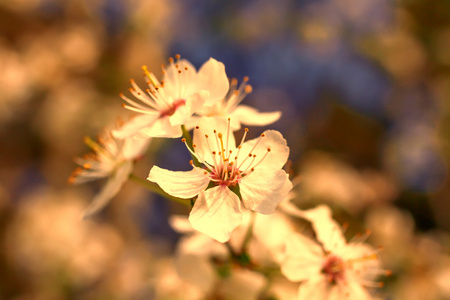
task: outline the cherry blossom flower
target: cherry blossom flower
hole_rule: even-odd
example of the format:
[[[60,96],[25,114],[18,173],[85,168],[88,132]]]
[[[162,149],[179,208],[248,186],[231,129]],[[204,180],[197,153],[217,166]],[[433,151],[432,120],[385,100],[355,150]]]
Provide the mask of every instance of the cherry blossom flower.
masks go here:
[[[231,79],[230,88],[226,96],[211,106],[205,106],[199,109],[191,118],[187,127],[192,129],[198,123],[200,118],[208,117],[227,120],[227,118],[231,118],[231,127],[232,131],[236,131],[240,129],[242,124],[252,126],[262,126],[274,123],[276,121],[280,118],[281,112],[279,111],[263,113],[259,112],[255,109],[249,106],[240,104],[243,99],[250,93],[252,92],[252,88],[248,83],[248,77],[244,77],[243,81],[238,87],[238,82],[236,78]]]
[[[192,114],[204,106],[210,106],[224,97],[229,89],[229,83],[225,71],[224,65],[211,57],[197,72],[192,64],[176,55],[176,62],[173,58],[169,58],[169,65],[163,68],[163,79],[160,83],[153,73],[149,72],[146,66],[142,67],[149,88],[144,92],[133,80],[129,80],[132,86],[129,90],[138,101],[132,100],[121,93],[121,97],[126,103],[122,106],[140,114],[119,130],[113,131],[114,136],[123,139],[131,136],[168,137],[180,137],[182,133],[180,125],[186,124]]]
[[[363,243],[364,237],[358,238],[351,242],[347,243],[338,224],[331,217],[331,210],[325,206],[320,207],[301,213],[305,218],[310,220],[316,233],[319,244],[300,234],[294,234],[287,242],[285,259],[282,264],[281,271],[289,280],[302,283],[299,289],[299,299],[358,299],[373,299],[364,287],[378,287],[382,284],[373,281],[377,275],[389,273],[381,269],[377,254],[377,250],[367,244]]]
[[[106,206],[109,202],[120,190],[122,186],[127,180],[133,169],[133,160],[143,154],[150,142],[150,139],[136,139],[134,138],[118,139],[112,135],[110,130],[106,129],[99,137],[97,143],[88,137],[85,138],[85,143],[96,153],[90,153],[74,161],[80,166],[73,172],[68,181],[73,184],[78,184],[103,178],[107,178],[107,182],[99,193],[95,197],[84,213],[84,218],[91,216]]]
[[[233,133],[230,134],[230,122],[212,122],[208,119],[202,119],[199,124],[194,130],[193,145],[193,150],[188,147],[194,157],[203,164],[204,168],[197,167],[191,162],[193,169],[187,172],[166,170],[155,166],[150,171],[148,180],[156,183],[167,193],[179,198],[188,199],[198,196],[190,213],[189,219],[194,229],[204,233],[221,242],[228,241],[231,232],[242,222],[241,201],[245,208],[264,214],[272,214],[281,200],[287,197],[292,185],[285,171],[281,169],[286,162],[289,154],[289,149],[285,140],[279,132],[267,129],[259,138],[244,142],[248,128],[237,148]],[[218,125],[214,129],[211,124]]]

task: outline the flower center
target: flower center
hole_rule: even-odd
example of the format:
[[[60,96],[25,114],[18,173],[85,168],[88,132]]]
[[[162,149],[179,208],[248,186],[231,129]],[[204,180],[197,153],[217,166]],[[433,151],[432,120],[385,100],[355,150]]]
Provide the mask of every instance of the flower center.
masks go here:
[[[181,99],[177,99],[179,100],[174,101],[172,105],[167,109],[160,112],[160,117],[171,116],[174,114],[178,107],[185,105],[186,101],[187,100]]]
[[[271,150],[269,147],[265,154],[257,156],[254,152],[260,142],[265,137],[265,133],[261,134],[259,138],[248,153],[242,153],[241,150],[245,140],[248,130],[246,127],[240,144],[236,149],[234,145],[229,145],[230,135],[230,119],[228,119],[228,125],[226,135],[214,129],[212,130],[213,136],[204,135],[206,149],[202,149],[206,153],[211,155],[211,157],[200,157],[199,151],[196,152],[197,145],[193,144],[194,152],[186,145],[190,152],[194,156],[200,161],[202,161],[205,167],[209,172],[210,179],[217,185],[232,187],[238,184],[242,178],[250,174],[266,157]],[[198,125],[194,130],[199,130]],[[181,140],[186,143],[185,139]],[[231,149],[228,147],[234,147]]]
[[[330,283],[334,284],[340,281],[343,281],[345,277],[345,265],[344,261],[340,258],[336,256],[332,255],[331,255],[329,256],[328,256],[325,262],[322,267],[322,273],[324,273],[327,279]]]
[[[232,166],[228,166],[226,170],[220,170],[220,168],[217,170],[213,170],[210,174],[211,180],[217,184],[217,185],[228,186],[234,186],[239,183],[242,176],[240,171]]]

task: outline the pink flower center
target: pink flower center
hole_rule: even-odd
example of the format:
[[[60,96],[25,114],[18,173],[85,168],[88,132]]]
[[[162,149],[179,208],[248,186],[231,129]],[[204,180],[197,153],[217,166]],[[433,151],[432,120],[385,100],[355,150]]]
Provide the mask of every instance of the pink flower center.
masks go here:
[[[331,255],[329,256],[328,256],[325,262],[322,267],[322,273],[324,273],[328,281],[329,282],[334,284],[345,279],[345,265],[344,261],[340,258],[336,256],[332,255]]]
[[[241,178],[242,178],[241,173],[238,169],[233,167],[234,166],[227,166],[227,171],[223,166],[213,170],[210,174],[211,180],[215,182],[218,185],[232,187],[239,183]]]
[[[233,145],[229,144],[230,140],[230,119],[228,119],[228,126],[225,134],[214,129],[210,131],[212,135],[204,134],[206,149],[211,155],[211,160],[202,162],[207,170],[206,172],[214,184],[222,186],[233,187],[239,184],[242,178],[248,175],[255,170],[271,151],[270,147],[266,148],[266,152],[262,155],[258,153],[258,158],[254,151],[259,143],[266,135],[262,133],[259,138],[250,150],[246,149],[246,153],[241,153],[242,146],[245,140],[248,130],[249,129],[245,128],[243,137],[237,149],[233,141]],[[193,143],[193,152],[187,144],[186,146],[193,156],[197,157],[201,162],[204,157],[198,157],[195,151],[197,146]],[[185,144],[187,139],[182,139]],[[200,128],[196,125],[195,130]]]
[[[174,114],[178,107],[185,105],[186,101],[187,100],[181,99],[177,99],[179,100],[174,101],[171,107],[167,108],[167,109],[160,112],[160,117],[168,116],[172,116]]]

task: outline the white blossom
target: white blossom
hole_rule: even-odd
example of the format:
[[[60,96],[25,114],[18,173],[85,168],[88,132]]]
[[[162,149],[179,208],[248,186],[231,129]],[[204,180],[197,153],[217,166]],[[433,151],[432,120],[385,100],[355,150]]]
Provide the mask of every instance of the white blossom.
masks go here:
[[[193,115],[188,124],[187,128],[193,128],[199,122],[200,118],[208,117],[216,119],[220,119],[227,120],[227,118],[231,118],[231,127],[232,131],[236,131],[241,128],[241,124],[251,126],[264,126],[275,122],[282,116],[280,111],[262,113],[255,109],[249,106],[240,104],[245,97],[252,92],[252,87],[248,83],[248,77],[244,77],[243,81],[238,87],[238,81],[233,78],[230,82],[230,88],[226,96],[211,106],[205,106],[201,108]]]
[[[69,179],[69,183],[78,184],[103,178],[107,178],[107,182],[99,193],[95,197],[84,213],[84,218],[88,217],[96,213],[107,205],[112,198],[119,192],[122,186],[127,180],[133,169],[133,160],[142,155],[150,143],[150,139],[136,139],[131,137],[124,139],[116,139],[108,128],[98,138],[98,143],[86,136],[85,143],[95,152],[87,154],[80,158],[76,158],[75,162],[80,166],[74,171]]]
[[[182,133],[180,125],[186,124],[193,113],[205,106],[210,106],[225,96],[229,88],[229,84],[223,63],[211,58],[197,71],[194,66],[186,60],[181,58],[177,55],[175,60],[171,58],[168,66],[163,68],[163,79],[160,83],[153,73],[149,72],[146,66],[142,67],[149,88],[144,92],[133,80],[130,81],[132,86],[129,90],[138,101],[133,100],[121,94],[122,99],[127,103],[122,106],[139,114],[134,119],[119,130],[112,132],[116,138],[124,138],[132,136],[167,137],[180,137]]]
[[[300,234],[295,234],[287,241],[286,250],[286,256],[281,267],[282,273],[290,280],[296,282],[302,282],[299,289],[299,299],[353,299],[357,300],[372,299],[365,287],[380,287],[380,282],[374,282],[375,276],[388,273],[381,269],[377,254],[378,250],[362,242],[363,238],[347,243],[338,224],[331,217],[331,210],[325,206],[321,206],[315,209],[303,212],[303,216],[312,223],[317,238],[320,244]]]
[[[201,168],[193,165],[193,170],[184,172],[176,172],[167,170],[154,166],[149,173],[148,180],[157,183],[166,193],[179,198],[190,199],[198,195],[189,218],[190,222],[194,228],[221,242],[227,241],[232,231],[240,224],[242,219],[241,206],[241,201],[245,208],[264,214],[271,214],[281,200],[287,197],[292,185],[285,171],[281,169],[286,162],[289,154],[289,149],[285,140],[279,132],[267,129],[259,138],[244,142],[248,129],[237,147],[233,134],[230,134],[230,122],[212,122],[219,127],[211,127],[210,119],[202,119],[194,131],[192,155],[205,167]]]
[[[184,216],[172,216],[170,221],[174,229],[185,234],[179,243],[175,255],[175,266],[178,273],[181,278],[193,285],[203,292],[203,294],[212,297],[216,296],[221,299],[250,300],[256,300],[263,289],[267,284],[267,279],[261,274],[252,270],[249,270],[237,265],[230,260],[229,252],[226,246],[202,233],[195,231]],[[218,265],[228,270],[227,274],[220,275],[218,271]]]

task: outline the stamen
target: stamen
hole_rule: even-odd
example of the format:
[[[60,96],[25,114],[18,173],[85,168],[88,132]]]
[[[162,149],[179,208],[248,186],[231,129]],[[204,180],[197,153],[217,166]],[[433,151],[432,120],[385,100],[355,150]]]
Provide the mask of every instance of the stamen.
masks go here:
[[[185,145],[187,149],[188,149],[192,156],[196,157],[197,158],[198,158],[193,150],[192,151],[190,147],[189,147],[185,138],[182,138],[181,140]],[[194,144],[193,147],[195,147]]]
[[[266,157],[269,153],[270,151],[271,153],[271,148],[267,148],[267,151],[260,161],[255,165],[254,164],[253,168],[257,168],[255,167],[258,166]]]
[[[238,147],[238,149],[237,153],[235,157],[235,162],[237,166],[237,160],[239,156],[240,151],[242,147],[242,145],[244,142],[247,134],[249,130],[250,129],[246,128],[244,130],[244,134]]]
[[[219,157],[222,153],[221,148],[219,142],[219,138],[216,130],[214,130],[215,138],[216,142],[217,150],[219,150],[218,155],[219,153]]]
[[[230,125],[230,118],[228,118],[227,134],[226,139],[226,152],[228,152],[228,143],[229,139]]]
[[[263,137],[265,137],[265,135],[263,132],[260,136],[260,137],[257,141],[253,147],[250,151],[249,153],[250,155],[257,146]],[[238,168],[239,170],[243,164],[247,159],[249,157],[245,157],[247,158],[243,160],[245,161],[242,161]],[[251,165],[250,163],[249,166],[245,169],[248,169]]]
[[[134,107],[124,104],[122,104],[122,108],[123,107],[129,110],[137,112],[144,114],[154,114],[154,111],[152,111],[141,109]]]
[[[209,137],[206,133],[205,135],[206,141],[209,152],[212,154],[214,162],[214,166],[216,169],[218,165],[215,157],[216,152],[211,150],[211,149],[208,139]]]
[[[151,81],[152,85],[156,87],[160,85],[158,81],[154,75],[150,72],[149,72],[147,67],[148,66],[144,65],[143,64],[142,69],[147,77]]]

